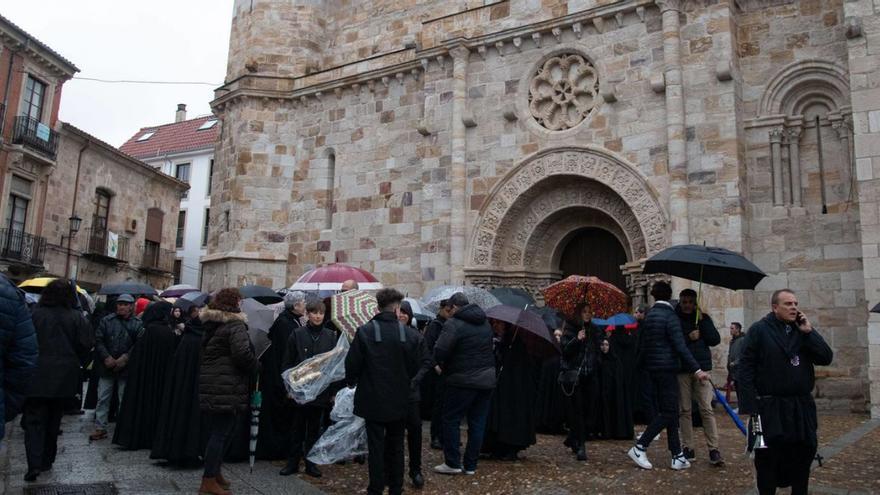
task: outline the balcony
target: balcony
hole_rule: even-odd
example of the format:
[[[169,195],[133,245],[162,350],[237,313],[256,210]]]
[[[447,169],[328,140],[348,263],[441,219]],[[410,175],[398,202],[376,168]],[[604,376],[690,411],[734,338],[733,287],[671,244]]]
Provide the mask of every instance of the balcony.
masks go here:
[[[55,160],[58,142],[58,134],[48,126],[35,119],[25,116],[19,116],[15,118],[14,134],[12,144],[19,144],[36,152],[50,160]]]
[[[11,261],[21,263],[32,266],[42,266],[44,261],[46,246],[46,239],[28,234],[22,231],[13,229],[0,229],[0,258]]]
[[[129,238],[120,235],[116,237],[115,242],[111,239],[110,232],[105,229],[100,229],[90,228],[85,230],[86,238],[86,245],[83,251],[83,257],[100,262],[113,264],[124,263],[128,263],[128,259]]]
[[[143,271],[152,272],[172,273],[176,252],[171,250],[163,249],[154,243],[146,242],[144,248],[142,262],[140,267]]]

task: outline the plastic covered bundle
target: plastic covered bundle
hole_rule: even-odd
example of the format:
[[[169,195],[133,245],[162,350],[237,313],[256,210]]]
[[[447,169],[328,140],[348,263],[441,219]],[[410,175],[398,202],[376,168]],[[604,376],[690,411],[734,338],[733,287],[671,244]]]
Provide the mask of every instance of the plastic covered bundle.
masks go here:
[[[348,339],[342,334],[333,350],[313,356],[293,368],[283,371],[282,378],[289,394],[298,404],[305,404],[313,401],[334,382],[345,379],[345,359],[350,345]]]
[[[307,457],[309,461],[322,465],[332,464],[339,461],[350,459],[358,455],[363,455],[367,453],[367,438],[364,420],[353,414],[355,388],[344,388],[337,393],[333,409],[331,413],[331,419],[336,422],[329,427],[313,446]]]

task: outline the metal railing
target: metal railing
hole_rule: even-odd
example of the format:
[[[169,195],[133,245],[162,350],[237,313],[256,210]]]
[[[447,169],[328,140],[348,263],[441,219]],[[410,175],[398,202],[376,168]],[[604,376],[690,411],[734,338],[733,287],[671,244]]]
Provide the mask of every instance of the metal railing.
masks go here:
[[[58,133],[51,129],[48,125],[44,124],[38,120],[25,116],[18,116],[15,120],[14,134],[12,143],[26,146],[53,160],[56,156],[58,141]]]
[[[109,231],[105,229],[99,229],[89,228],[85,230],[87,238],[87,243],[84,250],[84,254],[127,262],[128,260],[129,239],[121,235],[116,236],[114,244]]]
[[[46,247],[46,239],[42,237],[34,236],[15,229],[0,229],[0,257],[8,260],[12,260],[36,266],[42,265],[44,260]]]
[[[153,243],[145,243],[143,250],[143,255],[141,267],[150,270],[154,270],[171,273],[173,272],[173,266],[176,255],[175,251],[164,249]]]

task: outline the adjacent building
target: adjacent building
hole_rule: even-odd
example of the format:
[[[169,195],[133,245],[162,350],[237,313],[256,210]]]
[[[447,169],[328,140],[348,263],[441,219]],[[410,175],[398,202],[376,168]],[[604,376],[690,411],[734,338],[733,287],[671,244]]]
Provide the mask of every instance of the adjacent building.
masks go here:
[[[704,288],[704,307],[719,323],[752,322],[768,312],[771,291],[790,286],[835,350],[835,365],[820,371],[816,401],[824,407],[880,412],[880,316],[868,316],[868,307],[880,301],[880,89],[880,5],[873,1],[761,0],[457,0],[453,1],[235,0],[226,82],[211,103],[224,128],[217,150],[208,255],[203,258],[205,289],[249,283],[284,286],[315,265],[342,260],[372,271],[383,283],[417,295],[438,284],[514,285],[533,291],[572,272],[601,275],[644,302],[650,280],[640,272],[644,259],[671,245],[703,242],[745,253],[770,275],[754,291],[738,292]]]
[[[74,65],[4,18],[0,17],[0,88],[3,94],[0,145],[0,270],[16,281],[39,275],[72,277],[84,288],[93,291],[108,282],[141,281],[160,289],[172,284],[175,258],[174,245],[180,197],[188,188],[186,182],[170,177],[72,125],[58,120],[62,84],[78,71]]]
[[[177,283],[189,284],[197,287],[201,287],[201,259],[206,253],[211,213],[210,207],[214,161],[214,147],[220,135],[220,126],[217,118],[212,115],[186,120],[186,105],[180,103],[175,116],[175,122],[163,125],[142,128],[119,148],[122,152],[142,160],[151,166],[190,185],[189,191],[182,196],[176,218],[174,276]]]

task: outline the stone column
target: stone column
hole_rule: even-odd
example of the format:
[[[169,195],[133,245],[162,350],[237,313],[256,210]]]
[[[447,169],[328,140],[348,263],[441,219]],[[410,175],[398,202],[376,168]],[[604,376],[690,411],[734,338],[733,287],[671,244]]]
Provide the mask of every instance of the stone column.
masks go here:
[[[780,128],[776,128],[769,131],[771,147],[772,175],[773,189],[773,202],[775,206],[779,206],[783,205],[783,191],[781,153],[781,144],[784,131]]]
[[[789,166],[791,194],[790,194],[792,205],[797,206],[802,206],[802,186],[801,169],[799,159],[799,141],[802,131],[801,126],[795,126],[787,129],[788,134],[789,156]]]
[[[662,19],[663,42],[666,108],[667,142],[668,171],[670,178],[669,212],[672,224],[672,233],[671,244],[676,245],[689,243],[689,221],[688,208],[687,165],[685,123],[685,108],[684,104],[680,47],[681,42],[679,16],[681,0],[656,0],[656,4],[660,8]]]
[[[467,69],[469,49],[463,46],[458,46],[449,51],[453,58],[453,99],[451,131],[451,205],[450,260],[452,284],[463,284],[466,242],[466,230],[467,200],[466,189],[467,185],[466,168],[466,129],[462,119],[466,109],[467,99]]]
[[[851,130],[846,120],[846,116],[833,122],[832,127],[837,133],[842,147],[844,163],[846,164],[846,170],[852,171],[850,140],[850,134]]]

